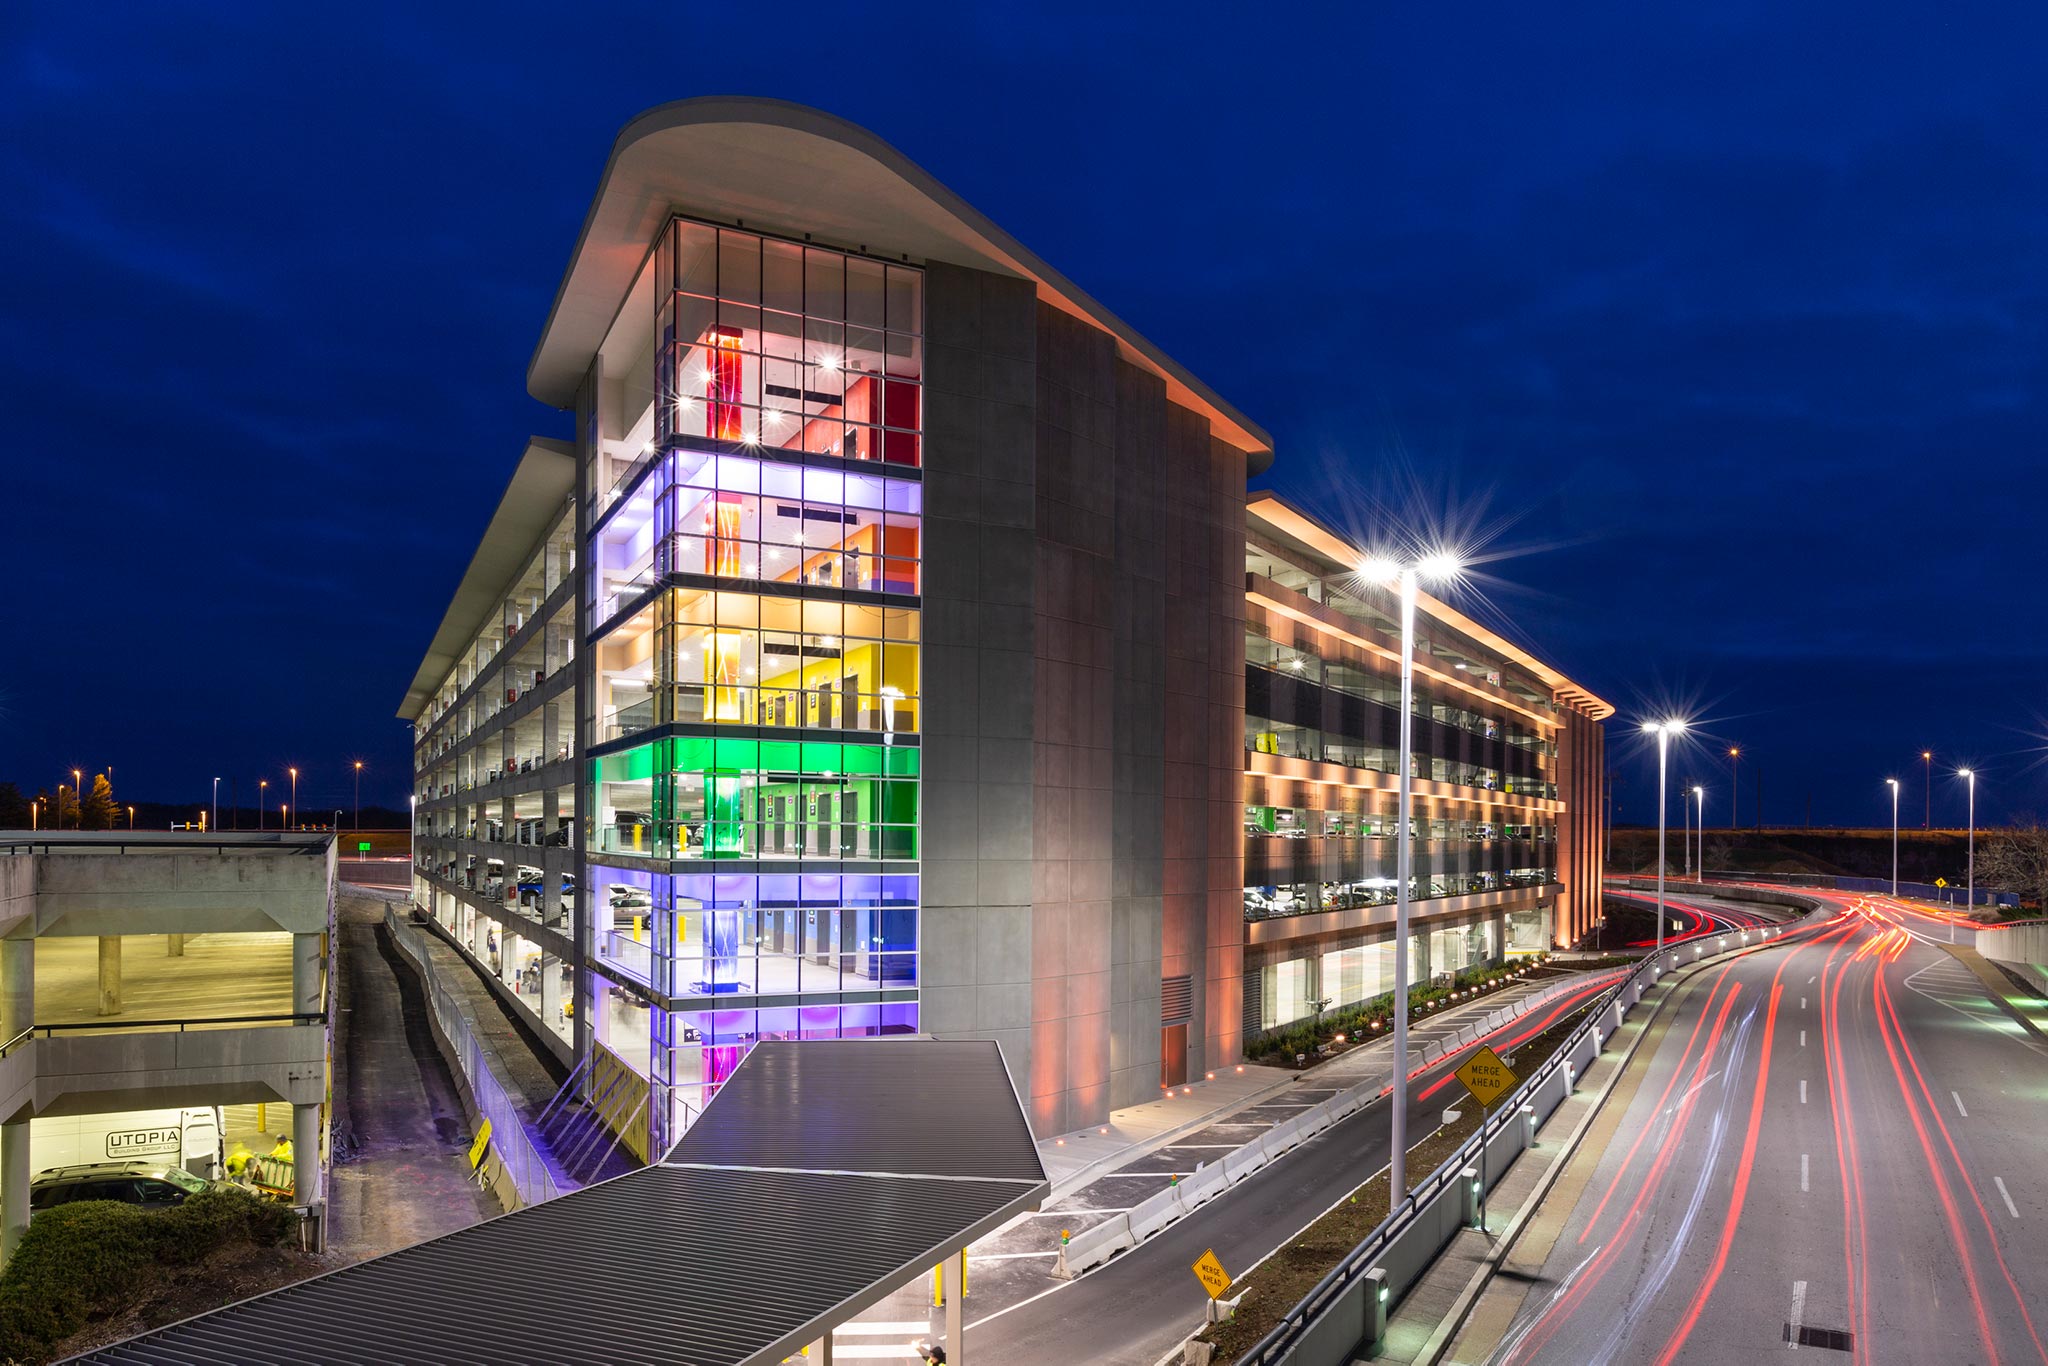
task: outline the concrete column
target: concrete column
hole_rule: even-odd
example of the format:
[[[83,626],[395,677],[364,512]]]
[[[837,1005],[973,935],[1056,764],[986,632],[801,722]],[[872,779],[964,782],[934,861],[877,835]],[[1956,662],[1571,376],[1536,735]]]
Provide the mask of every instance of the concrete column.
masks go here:
[[[944,1264],[948,1290],[946,1297],[946,1345],[948,1366],[953,1366],[966,1360],[964,1349],[964,1288],[965,1254],[964,1249],[946,1259]]]
[[[834,1360],[831,1335],[829,1331],[824,1337],[810,1345],[806,1352],[809,1362],[814,1366],[831,1366]]]
[[[182,934],[170,934],[165,936],[166,942],[167,956],[174,957],[184,957],[186,936]]]
[[[324,1198],[320,1144],[320,1105],[315,1103],[293,1105],[294,1204],[311,1208],[311,1251],[324,1249]]]
[[[519,971],[517,965],[520,954],[521,942],[519,936],[508,928],[501,931],[501,958],[500,975],[505,984],[516,992],[518,988]]]
[[[490,920],[480,912],[473,912],[472,939],[472,950],[478,961],[488,966],[489,960]]]
[[[110,1016],[120,1014],[122,1009],[121,986],[122,967],[121,962],[122,939],[118,936],[103,936],[98,939],[98,1016]]]
[[[323,1004],[322,976],[323,970],[322,935],[318,933],[295,933],[292,937],[292,1010],[294,1014],[309,1015],[321,1013]]]
[[[35,940],[30,938],[0,940],[0,1041],[12,1038],[35,1023],[34,990]]]
[[[0,1125],[0,1267],[10,1260],[28,1225],[31,1175],[29,1119],[25,1110],[18,1120]]]
[[[540,1005],[540,1016],[552,1028],[559,1021],[562,996],[562,965],[560,959],[552,953],[543,954],[541,966]]]

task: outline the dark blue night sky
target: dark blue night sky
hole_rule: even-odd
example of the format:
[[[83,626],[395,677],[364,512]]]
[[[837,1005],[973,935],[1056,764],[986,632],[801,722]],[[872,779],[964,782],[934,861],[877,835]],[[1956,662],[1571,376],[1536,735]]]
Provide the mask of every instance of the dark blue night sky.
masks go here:
[[[1674,702],[1707,721],[1721,755],[1732,738],[1759,760],[1770,821],[1881,823],[1887,773],[1906,774],[1917,823],[1921,748],[1981,766],[1980,817],[2048,811],[2042,623],[2048,165],[2048,13],[2037,6],[1675,5],[1046,8],[949,6],[396,6],[102,7],[31,2],[0,8],[0,246],[9,267],[0,324],[6,404],[5,589],[0,591],[0,776],[32,788],[113,763],[126,798],[204,801],[215,773],[253,782],[297,762],[306,810],[346,803],[348,760],[367,761],[365,799],[402,803],[410,755],[395,710],[527,433],[567,435],[568,419],[526,396],[523,371],[615,132],[643,107],[692,95],[745,92],[809,102],[876,130],[1054,263],[1275,434],[1274,484],[1344,525],[1368,495],[1492,532],[1486,592],[1552,660],[1622,707],[1609,740],[1626,820],[1650,817],[1654,775],[1632,721]],[[1935,821],[1961,822],[1960,786],[1937,777]],[[1707,766],[1714,819],[1725,822],[1725,757]]]

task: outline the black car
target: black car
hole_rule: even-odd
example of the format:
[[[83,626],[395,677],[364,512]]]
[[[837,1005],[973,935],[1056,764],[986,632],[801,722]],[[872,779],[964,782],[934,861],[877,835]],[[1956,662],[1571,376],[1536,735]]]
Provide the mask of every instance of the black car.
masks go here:
[[[189,1197],[222,1184],[203,1179],[178,1167],[143,1161],[80,1164],[46,1169],[31,1181],[29,1204],[32,1213],[77,1201],[110,1200],[150,1209],[165,1209],[181,1204]]]

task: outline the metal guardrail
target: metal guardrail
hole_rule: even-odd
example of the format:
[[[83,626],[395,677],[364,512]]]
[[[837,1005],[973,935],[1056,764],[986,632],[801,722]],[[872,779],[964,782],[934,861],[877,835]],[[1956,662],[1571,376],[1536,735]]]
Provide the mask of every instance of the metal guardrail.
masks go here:
[[[1374,1078],[1350,1087],[1269,1130],[1264,1134],[1119,1215],[1083,1231],[1062,1247],[1056,1275],[1079,1275],[1138,1244],[1305,1141],[1374,1101],[1388,1086]],[[1461,1049],[1560,998],[1581,992],[1605,978],[1620,979],[1623,970],[1615,969],[1559,980],[1462,1026],[1449,1043],[1433,1041],[1411,1051],[1411,1071],[1432,1066],[1448,1052]]]
[[[1696,939],[1651,954],[1590,1007],[1586,1022],[1496,1108],[1475,1134],[1409,1192],[1397,1208],[1294,1306],[1266,1336],[1236,1359],[1235,1366],[1276,1366],[1287,1361],[1320,1316],[1348,1291],[1358,1287],[1381,1262],[1391,1244],[1406,1233],[1479,1159],[1487,1144],[1509,1126],[1523,1123],[1521,1112],[1543,1086],[1567,1068],[1587,1037],[1608,1020],[1608,1034],[1618,1025],[1613,1007],[1633,986],[1640,993],[1666,970],[1705,959],[1704,944]],[[1748,947],[1752,933],[1761,941],[1791,932],[1793,925],[1752,932],[1734,931],[1717,936],[1715,956]]]
[[[1758,873],[1729,870],[1709,871],[1700,874],[1700,881],[1737,883],[1748,882],[1788,887],[1870,894],[1890,894],[1893,884],[1891,879],[1818,874]],[[1950,887],[1943,888],[1927,883],[1901,881],[1896,884],[1901,896],[1948,904],[1958,904],[1966,902],[1965,889]],[[2018,907],[2020,901],[2017,894],[1980,887],[1976,889],[1974,905]]]
[[[326,1012],[313,1012],[177,1019],[150,1019],[138,1020],[114,1015],[88,1022],[39,1023],[30,1027],[14,1040],[9,1040],[6,1047],[10,1047],[21,1038],[31,1035],[50,1037],[59,1033],[119,1033],[155,1030],[181,1032],[246,1024],[324,1024],[327,1020]]]
[[[447,1040],[468,1084],[480,1118],[491,1125],[489,1149],[498,1156],[523,1205],[538,1204],[562,1193],[551,1170],[532,1137],[520,1108],[495,1072],[452,993],[440,982],[433,960],[417,941],[417,932],[403,921],[395,906],[386,905],[386,923],[394,942],[420,975],[443,1038]]]
[[[323,856],[336,837],[330,832],[294,831],[251,832],[229,836],[216,833],[188,835],[89,831],[64,834],[15,832],[0,841],[0,855],[20,855],[66,853],[125,853],[142,851],[274,853],[305,857]]]

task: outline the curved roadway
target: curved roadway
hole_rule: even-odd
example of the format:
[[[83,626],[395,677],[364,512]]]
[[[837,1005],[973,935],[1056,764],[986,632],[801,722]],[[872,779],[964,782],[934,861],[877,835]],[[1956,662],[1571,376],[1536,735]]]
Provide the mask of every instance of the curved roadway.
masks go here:
[[[1626,1107],[1606,1144],[1582,1147],[1519,1252],[1542,1265],[1533,1281],[1497,1278],[1488,1296],[1522,1296],[1519,1311],[1474,1316],[1510,1325],[1495,1343],[1460,1342],[1454,1358],[1523,1366],[1533,1363],[1751,1363],[1785,1350],[1824,1351],[1823,1359],[1892,1363],[2048,1363],[2048,1132],[2041,1101],[2048,1088],[2048,1049],[1987,997],[1970,972],[1937,945],[1948,931],[1940,919],[1886,899],[1817,893],[1836,913],[1819,931],[1676,981],[1644,1047],[1608,1104]]]

